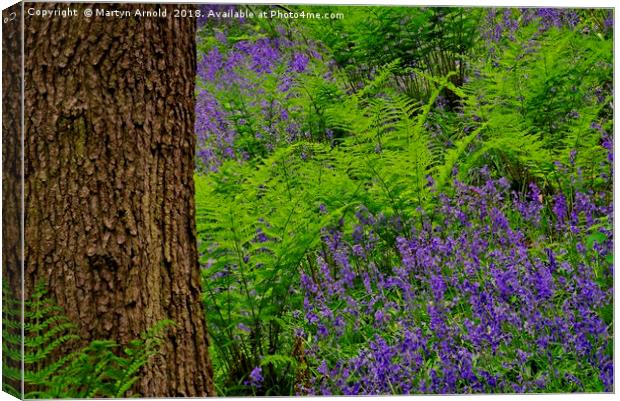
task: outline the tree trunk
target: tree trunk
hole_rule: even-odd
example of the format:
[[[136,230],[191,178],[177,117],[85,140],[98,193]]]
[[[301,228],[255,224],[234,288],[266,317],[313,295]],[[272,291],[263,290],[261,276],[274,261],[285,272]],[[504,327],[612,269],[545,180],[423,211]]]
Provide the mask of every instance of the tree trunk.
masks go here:
[[[144,396],[202,396],[214,394],[202,303],[196,241],[194,199],[194,145],[195,21],[190,18],[174,18],[173,10],[184,5],[71,4],[70,8],[78,10],[78,17],[59,18],[26,17],[25,30],[25,286],[27,296],[39,280],[43,280],[55,300],[78,325],[84,343],[97,339],[112,339],[124,345],[157,322],[168,318],[177,324],[168,334],[161,356],[153,359],[144,369],[135,390]],[[166,9],[166,17],[82,17],[85,8],[131,11],[138,9]],[[30,3],[25,8],[65,9],[68,4]]]
[[[22,266],[21,239],[22,235],[21,218],[21,195],[22,191],[21,166],[21,143],[22,139],[21,122],[21,91],[22,87],[21,70],[21,4],[16,4],[3,11],[2,16],[2,89],[3,93],[2,102],[2,272],[3,286],[2,290],[3,306],[3,349],[3,390],[8,390],[15,396],[21,396],[22,388],[21,363],[21,343],[15,340],[11,341],[9,337],[20,338],[22,330],[18,327],[10,327],[6,322],[22,322],[21,309]]]

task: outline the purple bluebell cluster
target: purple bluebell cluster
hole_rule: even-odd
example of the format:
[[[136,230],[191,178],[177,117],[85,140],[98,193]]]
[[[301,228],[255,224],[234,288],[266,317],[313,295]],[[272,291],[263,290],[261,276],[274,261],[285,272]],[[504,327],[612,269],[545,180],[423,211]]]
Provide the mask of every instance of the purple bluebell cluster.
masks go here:
[[[491,45],[504,39],[515,40],[515,35],[518,30],[536,22],[538,27],[538,33],[542,33],[553,28],[567,28],[572,30],[576,28],[582,20],[582,18],[575,9],[561,8],[533,8],[511,9],[492,9],[486,14],[484,28],[481,34],[487,41]],[[600,29],[607,31],[613,29],[613,14],[609,10]],[[583,27],[586,31],[590,28]]]
[[[200,111],[196,114],[195,127],[198,139],[197,155],[204,167],[214,171],[220,163],[223,158],[233,158],[235,155],[234,145],[235,133],[234,126],[229,119],[229,114],[211,93],[205,90],[200,90],[197,96],[196,103],[196,109]]]
[[[250,372],[249,379],[244,384],[252,386],[256,388],[260,388],[264,379],[262,375],[262,368],[260,367],[256,367]]]
[[[315,268],[301,272],[301,285],[304,292],[304,330],[298,334],[308,341],[307,356],[315,365],[318,373],[301,392],[312,394],[370,394],[613,391],[613,372],[611,308],[613,297],[613,206],[610,192],[577,191],[570,197],[560,192],[554,195],[545,194],[533,183],[525,196],[511,192],[506,179],[494,180],[487,176],[485,185],[473,186],[456,181],[453,195],[437,194],[438,204],[429,211],[421,211],[410,231],[393,230],[397,221],[362,209],[357,216],[357,224],[350,232],[340,225],[325,232],[323,251],[318,255]],[[400,232],[391,241],[389,232]]]
[[[320,57],[316,51],[301,50],[283,34],[273,38],[265,36],[254,39],[239,40],[226,34],[226,26],[220,26],[208,44],[199,44],[199,57],[197,67],[198,82],[196,131],[198,139],[198,161],[200,169],[216,171],[223,161],[229,159],[241,160],[266,151],[270,151],[281,141],[289,142],[305,136],[299,116],[301,109],[292,102],[299,95],[293,90],[296,82],[304,75],[309,73],[311,61]]]

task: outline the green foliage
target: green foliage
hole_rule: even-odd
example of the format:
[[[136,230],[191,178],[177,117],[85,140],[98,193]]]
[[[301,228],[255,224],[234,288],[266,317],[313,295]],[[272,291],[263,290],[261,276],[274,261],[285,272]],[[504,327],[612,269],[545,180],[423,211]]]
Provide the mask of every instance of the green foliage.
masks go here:
[[[342,182],[329,168],[329,146],[309,143],[300,143],[275,152],[258,166],[225,162],[218,175],[196,176],[197,218],[200,251],[203,255],[202,263],[208,266],[204,273],[205,302],[210,329],[217,351],[222,359],[219,368],[224,369],[228,381],[239,385],[254,367],[260,365],[260,356],[290,351],[290,341],[283,339],[282,315],[300,302],[299,294],[294,290],[297,277],[297,267],[308,252],[320,243],[320,230],[341,211],[348,209],[348,199],[355,188],[336,185]],[[316,157],[321,156],[322,162],[305,163],[300,156],[301,151],[311,153]],[[318,208],[321,203],[329,205],[334,213],[321,215]],[[290,391],[293,383],[273,383],[274,386],[288,386]],[[327,187],[335,188],[334,192],[325,194],[321,189]],[[292,368],[274,364],[274,368]],[[261,235],[269,240],[261,242]]]
[[[499,47],[496,59],[486,61],[479,65],[480,78],[473,80],[462,88],[470,100],[464,104],[464,113],[469,118],[482,120],[486,126],[480,141],[463,165],[465,171],[486,165],[493,167],[499,176],[507,176],[521,188],[528,182],[534,180],[545,186],[550,184],[547,180],[555,160],[568,165],[570,149],[577,152],[576,167],[590,169],[604,161],[605,154],[600,147],[600,134],[592,125],[607,120],[611,112],[611,98],[607,95],[613,66],[610,40],[602,40],[599,36],[584,34],[578,30],[552,29],[535,37],[537,25],[519,31],[520,38],[514,42],[510,41]]]
[[[126,346],[122,347],[112,340],[95,340],[79,351],[68,351],[79,344],[76,327],[63,313],[63,309],[56,305],[47,295],[47,291],[43,282],[38,282],[32,295],[24,301],[24,323],[23,358],[21,353],[22,337],[9,329],[22,327],[14,308],[5,309],[3,319],[3,353],[6,362],[3,367],[4,375],[13,382],[20,382],[22,373],[19,367],[22,360],[24,369],[25,398],[68,398],[123,397],[129,394],[134,384],[139,378],[139,370],[158,352],[163,331],[174,322],[164,320],[156,324]],[[4,382],[4,389],[18,397],[20,392],[9,384]],[[5,288],[5,299],[11,299]]]
[[[303,26],[287,20],[287,39],[299,35],[294,51],[320,51],[310,70],[296,76],[281,64],[269,76],[240,68],[235,72],[250,82],[254,92],[218,89],[218,81],[201,86],[220,102],[237,137],[234,144],[248,156],[227,159],[212,172],[195,174],[197,221],[205,303],[219,395],[292,395],[309,376],[317,377],[317,367],[304,359],[294,329],[304,325],[304,318],[292,313],[303,309],[303,296],[299,290],[300,271],[317,276],[317,258],[328,246],[322,239],[336,228],[347,238],[357,228],[353,214],[365,209],[382,222],[366,235],[380,238],[372,256],[355,262],[357,269],[370,261],[385,272],[401,261],[395,247],[396,237],[411,237],[412,226],[422,226],[422,209],[432,214],[441,193],[451,194],[454,177],[469,185],[504,176],[508,192],[527,198],[530,184],[542,187],[541,202],[551,209],[553,196],[563,192],[570,206],[575,200],[575,191],[610,190],[600,172],[608,154],[601,141],[611,129],[611,40],[604,35],[587,33],[583,27],[603,24],[593,17],[575,29],[557,28],[542,30],[537,22],[519,27],[513,39],[503,38],[490,56],[477,28],[486,10],[440,9],[412,9],[381,7],[340,9],[316,7],[312,11],[345,12],[345,19],[306,20]],[[337,360],[352,356],[358,345],[367,343],[375,334],[370,324],[346,332],[330,358]],[[263,21],[227,30],[229,41],[277,37],[278,28]],[[275,101],[292,116],[273,125],[272,137],[256,138],[257,127],[272,126],[273,120],[258,106],[247,107],[259,97]],[[539,234],[559,241],[544,245],[556,249],[566,244],[554,230],[552,212],[545,212],[542,227],[528,227],[535,252]],[[291,89],[286,95],[278,91],[278,77],[292,77]],[[302,137],[286,137],[286,125],[293,121],[301,127]],[[260,367],[263,380],[259,386],[253,385],[251,373]],[[533,364],[522,371],[531,378],[541,370]],[[488,166],[490,177],[481,175],[482,166]],[[586,245],[598,241],[596,231]],[[426,311],[416,319],[428,322]],[[360,288],[359,299],[370,296]],[[235,124],[241,119],[251,122],[242,126]],[[210,49],[218,43],[206,38]],[[574,361],[564,361],[566,372]]]
[[[349,96],[309,80],[306,89],[323,95],[314,97],[315,107],[322,111],[324,126],[340,133],[334,145],[319,142],[301,141],[278,148],[258,162],[225,161],[217,173],[195,175],[198,237],[202,264],[206,267],[203,273],[204,298],[211,335],[214,339],[217,382],[225,382],[226,395],[242,394],[247,390],[243,384],[253,367],[267,365],[269,388],[274,394],[291,393],[294,384],[290,379],[296,369],[290,357],[294,340],[286,323],[291,310],[299,309],[302,299],[297,289],[299,266],[309,263],[320,244],[322,229],[344,218],[352,231],[349,217],[359,204],[406,221],[424,204],[428,194],[426,174],[443,165],[440,151],[432,148],[423,125],[433,102],[447,83],[445,79],[435,86],[429,102],[420,107],[406,96],[391,95],[372,97],[389,77],[395,65],[389,65],[359,93]],[[342,102],[331,102],[333,96],[342,96]]]
[[[432,92],[432,87],[424,74],[443,78],[452,72],[457,72],[452,77],[453,82],[458,85],[462,84],[466,70],[466,63],[475,44],[478,23],[482,13],[478,10],[467,10],[460,8],[359,7],[337,8],[345,18],[326,21],[308,21],[310,36],[326,46],[336,62],[347,74],[351,87],[359,88],[365,80],[375,75],[377,70],[395,60],[401,60],[401,66],[390,84],[414,99],[427,101]],[[410,68],[415,68],[425,74],[411,73]],[[326,11],[335,12],[333,7],[325,7]]]
[[[6,392],[18,398],[22,398],[21,387],[22,376],[20,366],[22,358],[21,349],[22,345],[21,334],[22,326],[21,321],[22,303],[12,295],[9,289],[7,280],[5,279],[2,284],[2,350],[2,391]]]

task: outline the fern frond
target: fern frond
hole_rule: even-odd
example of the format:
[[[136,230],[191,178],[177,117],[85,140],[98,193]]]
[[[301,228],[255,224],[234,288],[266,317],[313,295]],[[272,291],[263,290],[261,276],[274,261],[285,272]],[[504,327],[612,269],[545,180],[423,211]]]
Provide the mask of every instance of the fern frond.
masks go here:
[[[73,398],[96,397],[121,397],[130,390],[137,380],[140,369],[157,353],[161,344],[161,336],[164,329],[174,323],[167,320],[159,322],[143,333],[139,339],[132,342],[124,351],[125,356],[120,356],[115,353],[120,346],[111,340],[97,340],[92,342],[85,348],[61,356],[57,356],[65,347],[79,340],[79,336],[75,332],[76,326],[63,314],[63,310],[49,298],[44,284],[40,282],[35,285],[33,293],[24,303],[25,322],[24,327],[25,339],[15,333],[8,332],[8,328],[21,328],[20,322],[15,320],[16,314],[3,314],[3,361],[11,361],[19,367],[23,358],[24,370],[23,375],[27,391],[24,398]],[[4,377],[19,383],[22,373],[20,369],[9,364],[3,363]],[[20,395],[11,384],[4,382],[2,387],[14,395]],[[24,341],[24,356],[21,352],[21,347],[17,348],[8,345],[19,345]]]

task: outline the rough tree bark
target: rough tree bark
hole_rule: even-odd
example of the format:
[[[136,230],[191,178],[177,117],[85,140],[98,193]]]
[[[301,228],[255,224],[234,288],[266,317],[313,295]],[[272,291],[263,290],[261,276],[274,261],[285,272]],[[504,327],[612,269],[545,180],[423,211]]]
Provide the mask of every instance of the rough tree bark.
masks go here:
[[[3,321],[21,322],[21,289],[22,285],[21,234],[21,196],[22,190],[21,167],[21,143],[22,139],[21,120],[21,91],[22,87],[21,70],[21,4],[15,4],[2,12],[2,89],[3,93],[2,104],[2,237]],[[2,373],[3,390],[11,386],[13,395],[21,395],[22,385],[20,370],[21,366],[21,345],[4,338],[3,367]],[[3,335],[10,334],[17,337],[21,336],[21,330],[16,327],[9,327],[5,324],[3,328]],[[19,358],[13,356],[18,354]]]
[[[22,84],[21,73],[21,6],[17,4],[3,11],[2,18],[7,20],[2,25],[3,35],[2,39],[3,65],[2,84],[3,88],[2,111],[2,178],[3,182],[2,201],[2,265],[3,279],[7,282],[6,286],[11,290],[11,296],[20,299],[21,283],[21,193],[22,189],[21,170],[21,88]]]
[[[72,4],[78,11],[78,17],[62,18],[25,17],[25,233],[26,241],[25,268],[26,296],[38,280],[43,280],[56,301],[77,324],[84,342],[99,338],[113,339],[123,345],[163,318],[176,321],[176,328],[170,330],[161,354],[144,369],[136,390],[144,396],[213,396],[212,376],[208,353],[196,244],[193,177],[194,163],[194,143],[195,21],[190,18],[174,18],[171,11],[183,5]],[[84,8],[126,10],[162,8],[167,10],[166,18],[150,17],[136,18],[82,17]],[[66,4],[30,3],[25,8],[66,9]]]

